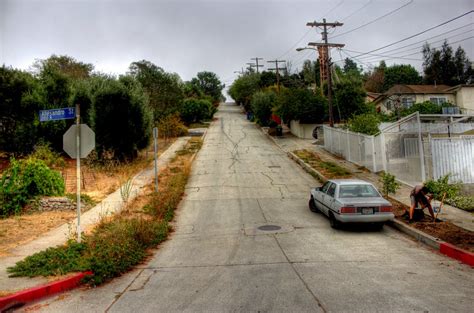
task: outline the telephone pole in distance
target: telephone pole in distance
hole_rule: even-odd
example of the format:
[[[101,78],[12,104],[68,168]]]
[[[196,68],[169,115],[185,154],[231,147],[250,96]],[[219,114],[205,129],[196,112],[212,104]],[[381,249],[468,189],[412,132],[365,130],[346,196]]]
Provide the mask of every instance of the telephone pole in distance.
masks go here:
[[[263,58],[255,57],[256,58],[251,58],[251,60],[255,60],[254,68],[255,66],[256,68],[256,72],[259,73],[259,67],[263,67],[263,65],[259,65],[259,60],[263,60]]]

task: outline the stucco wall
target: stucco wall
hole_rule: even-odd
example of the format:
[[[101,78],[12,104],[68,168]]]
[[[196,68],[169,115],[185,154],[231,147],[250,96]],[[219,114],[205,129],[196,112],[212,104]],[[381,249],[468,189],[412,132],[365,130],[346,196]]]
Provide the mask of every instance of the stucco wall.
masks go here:
[[[290,123],[290,130],[292,134],[300,138],[309,139],[314,139],[312,135],[312,133],[315,127],[320,126],[322,125],[318,124],[301,124],[297,121],[292,120]]]
[[[468,111],[467,113],[473,114],[474,112],[474,87],[461,87],[457,93],[456,98],[456,104],[462,109],[464,109]]]

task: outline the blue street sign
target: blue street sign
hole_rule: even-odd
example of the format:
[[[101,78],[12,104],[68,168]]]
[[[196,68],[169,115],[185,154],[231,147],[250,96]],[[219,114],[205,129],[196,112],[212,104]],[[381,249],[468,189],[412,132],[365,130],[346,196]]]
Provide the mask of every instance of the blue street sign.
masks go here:
[[[66,108],[62,108],[46,110],[40,110],[39,113],[40,122],[57,120],[70,119],[76,118],[75,117],[75,108],[73,107],[70,107]]]

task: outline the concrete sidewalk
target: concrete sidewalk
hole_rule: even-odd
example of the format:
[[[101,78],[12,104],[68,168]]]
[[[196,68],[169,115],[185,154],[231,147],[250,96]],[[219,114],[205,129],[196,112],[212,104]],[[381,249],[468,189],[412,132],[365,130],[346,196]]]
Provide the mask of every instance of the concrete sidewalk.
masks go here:
[[[276,144],[283,150],[286,152],[291,152],[303,149],[316,152],[324,161],[331,161],[336,163],[351,171],[355,177],[371,182],[379,188],[381,187],[379,180],[380,177],[374,173],[361,170],[359,166],[350,162],[336,157],[324,149],[324,147],[313,143],[316,141],[312,139],[301,139],[289,133],[284,133],[284,137],[271,137]],[[437,217],[451,222],[458,226],[471,231],[474,231],[474,214],[456,208],[448,205],[444,204],[442,210]],[[390,196],[398,201],[407,205],[410,205],[410,200],[409,195],[412,187],[402,183],[396,194]]]
[[[0,292],[12,292],[28,288],[47,283],[47,279],[43,277],[28,278],[22,277],[9,278],[6,269],[28,256],[51,247],[63,244],[68,240],[76,228],[76,219],[70,223],[65,224],[44,234],[39,238],[10,250],[10,256],[0,258]],[[121,196],[119,188],[94,207],[81,215],[81,227],[83,230],[97,223],[101,218],[114,213],[120,210],[124,203]],[[152,182],[154,178],[154,168],[151,163],[151,166],[134,176],[132,180],[131,194],[129,200],[131,200],[140,194],[141,189]],[[164,168],[175,155],[175,152],[182,149],[191,137],[180,137],[158,158],[158,169]]]

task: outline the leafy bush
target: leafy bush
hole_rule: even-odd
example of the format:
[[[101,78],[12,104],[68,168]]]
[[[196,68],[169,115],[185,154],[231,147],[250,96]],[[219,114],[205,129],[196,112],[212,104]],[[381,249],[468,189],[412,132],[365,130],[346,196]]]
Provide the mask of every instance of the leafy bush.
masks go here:
[[[44,195],[52,196],[53,195],[63,195],[65,189],[63,180],[59,172],[52,170],[46,165],[44,161],[33,158],[30,158],[18,161],[12,158],[10,165],[3,173],[0,183],[0,216],[6,216],[19,213],[24,205],[31,199],[37,196]]]
[[[111,79],[104,79],[101,85],[94,95],[94,111],[91,119],[95,130],[97,147],[96,148],[100,155],[104,150],[112,150],[115,157],[121,160],[135,158],[139,150],[147,147],[151,137],[152,113],[147,104],[147,100],[143,90],[139,83],[135,81],[130,76],[125,77],[121,77],[119,81]]]
[[[380,123],[379,117],[376,114],[368,113],[365,114],[357,115],[349,119],[348,123],[348,127],[350,131],[369,135],[374,135],[380,132],[378,127]]]
[[[46,143],[36,145],[33,152],[30,156],[32,158],[44,161],[44,162],[48,167],[53,168],[64,168],[65,166],[65,162],[64,160],[59,153],[54,151],[50,148],[50,144]]]
[[[286,89],[281,91],[277,98],[277,104],[276,113],[283,118],[284,122],[289,122],[291,120],[298,120],[302,123],[320,123],[324,121],[326,117],[327,105],[327,100],[319,94],[314,94],[312,91],[305,88],[300,88],[298,89]]]
[[[382,183],[382,192],[387,198],[390,193],[395,194],[398,189],[399,189],[400,185],[396,180],[395,176],[389,173],[383,172],[379,181]]]
[[[271,91],[260,91],[255,93],[252,97],[250,105],[258,123],[263,126],[267,126],[269,123],[271,118],[272,110],[276,102],[276,94]]]
[[[431,192],[436,200],[440,200],[443,198],[443,194],[446,194],[445,199],[452,199],[458,196],[460,190],[460,186],[458,183],[450,184],[449,181],[450,174],[441,177],[437,180],[432,179],[425,182],[425,184],[430,194]]]
[[[165,138],[182,136],[186,135],[188,131],[186,127],[182,122],[178,114],[174,114],[165,117],[158,122],[158,124],[159,136]]]
[[[186,99],[183,103],[182,108],[180,112],[180,116],[183,121],[188,125],[195,122],[199,122],[206,119],[210,119],[215,112],[215,108],[210,101],[202,99],[197,99],[192,98]]]
[[[468,211],[474,212],[474,196],[456,196],[454,197],[446,200],[446,204],[447,203],[460,209],[462,209]]]

